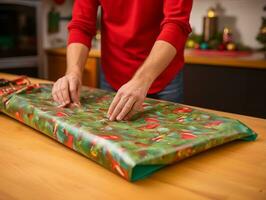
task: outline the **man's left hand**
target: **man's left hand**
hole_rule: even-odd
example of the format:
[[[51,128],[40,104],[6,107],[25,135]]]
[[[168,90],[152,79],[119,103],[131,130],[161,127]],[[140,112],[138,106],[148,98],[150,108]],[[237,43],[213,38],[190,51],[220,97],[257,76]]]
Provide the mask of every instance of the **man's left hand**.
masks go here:
[[[118,91],[110,106],[108,111],[107,116],[111,121],[118,120],[118,121],[123,120],[129,120],[133,115],[142,110],[142,105],[147,94],[150,84],[144,82],[140,80],[136,80],[132,79],[127,83],[122,86]]]

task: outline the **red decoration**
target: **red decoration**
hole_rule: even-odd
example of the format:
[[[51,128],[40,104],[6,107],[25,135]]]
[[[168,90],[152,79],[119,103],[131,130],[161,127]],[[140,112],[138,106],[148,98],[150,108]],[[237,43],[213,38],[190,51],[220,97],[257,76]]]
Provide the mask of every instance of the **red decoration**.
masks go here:
[[[218,48],[218,50],[222,51],[226,50],[226,45],[222,44],[220,44]]]
[[[143,128],[148,129],[153,129],[159,126],[161,124],[155,123],[153,124],[148,124]]]
[[[200,49],[200,46],[197,42],[194,46],[195,49]]]
[[[189,132],[181,132],[180,135],[181,133],[181,138],[184,139],[186,139],[187,140],[196,138],[197,136]]]
[[[105,139],[108,140],[118,140],[121,138],[119,136],[115,135],[99,135],[100,137]]]
[[[218,126],[222,124],[223,122],[219,120],[214,120],[216,121],[208,122],[205,126],[205,127],[210,128]]]
[[[177,114],[180,113],[188,113],[192,112],[192,109],[187,107],[178,107],[180,108],[176,108],[174,111],[173,109],[173,113]]]
[[[61,117],[63,117],[68,116],[68,115],[62,112],[58,112],[57,111],[56,116]]]
[[[154,123],[152,122],[157,123],[160,121],[158,119],[154,118],[145,118],[146,123],[147,122],[149,122]]]

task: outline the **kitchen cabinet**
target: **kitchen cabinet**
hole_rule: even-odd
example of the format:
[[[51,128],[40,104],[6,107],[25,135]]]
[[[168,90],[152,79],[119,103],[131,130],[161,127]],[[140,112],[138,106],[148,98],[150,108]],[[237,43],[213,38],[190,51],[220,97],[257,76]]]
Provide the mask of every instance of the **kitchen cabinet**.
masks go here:
[[[50,49],[46,50],[48,67],[48,79],[52,81],[55,81],[64,75],[66,71],[66,49],[64,48],[58,48],[56,49]],[[83,79],[82,81],[83,85],[91,87],[98,87],[98,66],[100,55],[99,51],[92,50],[88,56],[88,57],[83,73]]]

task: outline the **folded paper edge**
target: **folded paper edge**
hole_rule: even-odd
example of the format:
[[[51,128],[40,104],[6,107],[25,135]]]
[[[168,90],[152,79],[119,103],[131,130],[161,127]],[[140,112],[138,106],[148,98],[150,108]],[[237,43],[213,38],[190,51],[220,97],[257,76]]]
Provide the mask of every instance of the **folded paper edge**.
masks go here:
[[[134,182],[139,180],[142,179],[143,179],[149,176],[160,169],[166,166],[168,166],[163,164],[161,165],[137,165],[134,167],[133,167],[130,181]]]
[[[242,138],[240,138],[244,141],[255,141],[257,138],[258,136],[259,135],[250,128],[242,122],[239,120],[235,120],[237,121],[246,128],[247,128],[247,133],[246,131],[247,136]]]

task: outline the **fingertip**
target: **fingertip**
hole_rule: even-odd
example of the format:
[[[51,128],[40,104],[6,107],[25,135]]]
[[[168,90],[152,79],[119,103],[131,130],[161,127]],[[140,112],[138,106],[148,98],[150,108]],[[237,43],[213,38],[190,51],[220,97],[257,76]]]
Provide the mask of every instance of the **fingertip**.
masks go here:
[[[61,104],[56,107],[61,108],[65,107],[65,104]]]
[[[111,106],[110,106],[107,112],[107,115],[111,116]]]
[[[73,105],[76,107],[81,107],[81,104],[79,103],[74,102]]]
[[[112,114],[110,110],[110,107],[107,113],[107,117],[110,118]]]
[[[67,99],[65,103],[68,104],[72,103],[71,102],[70,99]]]
[[[114,115],[113,117],[112,115],[110,118],[110,121],[114,121],[115,119]]]

